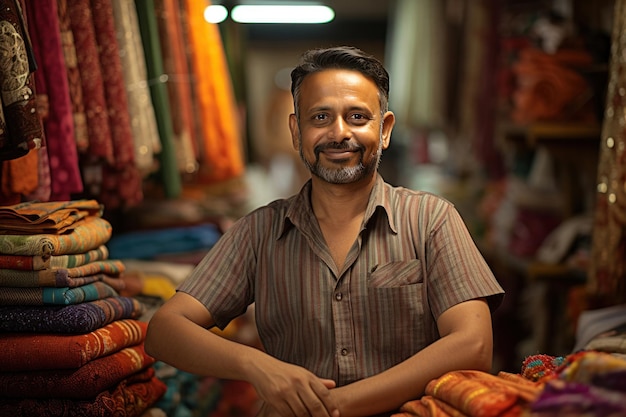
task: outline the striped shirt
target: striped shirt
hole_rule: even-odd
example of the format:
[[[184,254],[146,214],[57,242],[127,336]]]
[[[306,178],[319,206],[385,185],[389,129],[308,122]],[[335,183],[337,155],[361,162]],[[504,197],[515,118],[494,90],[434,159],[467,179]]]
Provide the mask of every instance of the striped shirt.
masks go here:
[[[234,318],[244,313],[249,305],[254,303],[258,332],[266,352],[284,361],[305,367],[320,377],[331,378],[340,386],[379,373],[408,358],[437,339],[436,319],[448,308],[466,300],[486,297],[492,310],[502,301],[503,291],[476,247],[462,219],[451,203],[432,194],[388,185],[379,175],[371,195],[360,232],[341,270],[337,269],[311,208],[309,181],[299,194],[285,200],[278,200],[256,210],[241,219],[225,233],[188,278],[178,289],[195,297],[206,306],[219,327],[223,328]]]

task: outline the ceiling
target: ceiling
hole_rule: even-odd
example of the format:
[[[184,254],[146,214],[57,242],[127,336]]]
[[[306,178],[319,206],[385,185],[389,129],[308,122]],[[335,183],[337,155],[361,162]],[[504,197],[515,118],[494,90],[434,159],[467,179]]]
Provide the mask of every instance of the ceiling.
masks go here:
[[[292,3],[323,3],[333,8],[335,12],[335,19],[328,23],[319,25],[271,24],[246,24],[247,39],[254,41],[317,40],[339,41],[348,42],[358,40],[384,40],[387,33],[387,23],[394,0],[320,0],[316,1],[306,0],[272,0],[271,3],[283,2]],[[237,3],[256,4],[269,3],[269,0],[225,0],[220,3],[233,5]]]

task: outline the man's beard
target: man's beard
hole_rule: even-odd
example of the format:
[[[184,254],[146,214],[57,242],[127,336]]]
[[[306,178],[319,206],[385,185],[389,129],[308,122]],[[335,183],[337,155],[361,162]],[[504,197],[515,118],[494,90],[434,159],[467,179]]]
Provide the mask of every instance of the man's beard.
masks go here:
[[[365,149],[361,144],[354,145],[347,142],[332,142],[314,147],[315,160],[312,164],[306,159],[303,153],[301,136],[300,139],[299,153],[302,160],[311,173],[321,179],[329,183],[336,184],[344,184],[356,182],[367,177],[377,170],[379,166],[383,147],[383,140],[381,134],[375,157],[370,160],[367,164],[362,163]],[[352,151],[358,151],[360,156],[359,162],[356,166],[332,168],[321,166],[319,158],[320,153],[326,149],[342,149]]]

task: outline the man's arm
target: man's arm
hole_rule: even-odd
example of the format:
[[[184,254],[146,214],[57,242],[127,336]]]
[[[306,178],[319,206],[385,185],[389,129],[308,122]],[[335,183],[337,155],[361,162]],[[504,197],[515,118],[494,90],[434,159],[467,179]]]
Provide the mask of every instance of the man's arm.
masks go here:
[[[448,309],[438,319],[437,324],[441,338],[405,361],[379,374],[336,389],[331,391],[340,407],[341,417],[372,415],[395,410],[408,400],[419,398],[430,380],[437,378],[449,371],[467,369],[490,371],[492,363],[492,326],[490,310],[486,302],[482,299],[463,302]]]
[[[216,325],[208,310],[195,298],[183,292],[178,292],[159,309],[150,320],[144,345],[148,354],[181,370],[200,375],[228,379],[248,381],[254,386],[261,399],[280,415],[298,415],[333,416],[337,417],[337,405],[333,398],[329,389],[334,387],[334,381],[319,378],[303,368],[282,362],[255,348],[231,341],[206,329]]]

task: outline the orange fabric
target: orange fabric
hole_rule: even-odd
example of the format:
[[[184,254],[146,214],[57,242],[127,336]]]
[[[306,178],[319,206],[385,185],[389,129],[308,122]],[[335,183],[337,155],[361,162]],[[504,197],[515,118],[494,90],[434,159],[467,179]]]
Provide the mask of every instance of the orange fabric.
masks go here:
[[[420,399],[407,402],[399,409],[400,413],[394,416],[405,417],[413,416],[426,417],[455,416],[498,417],[518,416],[522,414],[524,407],[535,399],[541,392],[542,384],[532,382],[519,375],[501,372],[497,376],[485,372],[468,370],[450,372],[437,379],[430,381],[426,388],[424,396]]]
[[[18,203],[22,199],[22,195],[29,194],[33,192],[37,189],[39,182],[38,174],[39,170],[39,158],[38,154],[39,150],[31,150],[29,153],[22,157],[15,159],[2,162],[2,191],[0,197],[0,203],[3,205],[10,205]]]
[[[202,122],[201,164],[199,178],[201,182],[210,183],[227,180],[240,176],[244,171],[239,124],[233,88],[219,30],[216,24],[207,24],[202,15],[207,4],[194,0],[183,0],[188,22],[188,34],[190,46],[190,55],[192,72],[196,80],[195,93],[198,100],[199,111]]]
[[[561,120],[575,117],[579,118],[583,116],[588,119],[594,115],[590,112],[585,111],[590,100],[590,87],[584,77],[576,69],[592,64],[591,56],[584,51],[566,50],[560,51],[554,54],[548,54],[532,48],[521,51],[519,60],[513,67],[518,86],[513,95],[513,101],[514,107],[512,115],[513,120],[520,123],[525,123],[543,120]]]

